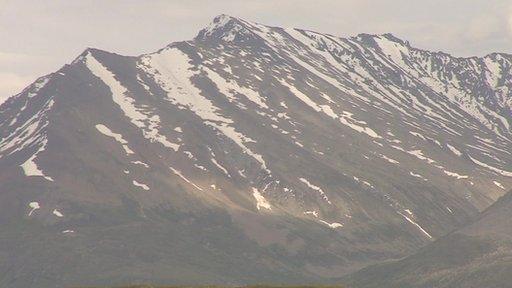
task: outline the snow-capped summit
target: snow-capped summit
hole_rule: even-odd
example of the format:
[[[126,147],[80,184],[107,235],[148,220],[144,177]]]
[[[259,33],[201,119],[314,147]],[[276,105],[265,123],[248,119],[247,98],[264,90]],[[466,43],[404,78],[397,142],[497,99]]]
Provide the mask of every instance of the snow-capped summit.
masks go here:
[[[214,18],[212,22],[198,33],[198,34],[195,38],[196,41],[221,41],[230,42],[237,41],[241,42],[245,41],[249,41],[254,34],[252,33],[250,28],[253,24],[245,21],[241,19],[233,17],[228,15],[223,14]]]

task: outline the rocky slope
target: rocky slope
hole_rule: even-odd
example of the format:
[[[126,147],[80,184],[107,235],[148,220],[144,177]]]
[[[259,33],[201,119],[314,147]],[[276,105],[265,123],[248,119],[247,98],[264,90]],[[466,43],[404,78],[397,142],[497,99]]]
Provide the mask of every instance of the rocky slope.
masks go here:
[[[191,41],[173,43],[154,53],[131,57],[87,48],[74,62],[41,79],[0,105],[0,224],[0,287],[57,287],[73,285],[103,285],[148,282],[171,284],[235,284],[328,281],[373,263],[402,257],[471,220],[500,197],[512,183],[511,122],[512,55],[494,54],[481,58],[462,58],[421,50],[389,34],[342,38],[304,30],[270,27],[221,14]]]
[[[512,193],[509,192],[489,208],[473,223],[446,236],[423,248],[415,254],[399,261],[372,266],[361,270],[341,280],[351,285],[350,287],[443,287],[449,288],[484,287],[497,288],[509,286],[512,280],[512,230],[510,226],[510,220],[512,216]]]

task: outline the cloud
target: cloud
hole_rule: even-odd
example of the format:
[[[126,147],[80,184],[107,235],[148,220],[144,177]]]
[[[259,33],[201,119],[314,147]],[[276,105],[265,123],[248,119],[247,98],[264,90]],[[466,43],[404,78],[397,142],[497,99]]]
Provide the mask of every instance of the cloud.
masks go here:
[[[34,81],[36,77],[31,77],[18,75],[13,73],[4,73],[0,72],[0,103],[3,103],[7,98],[20,92],[33,81]]]
[[[0,51],[0,64],[9,64],[14,63],[18,64],[18,63],[31,61],[32,57],[30,55],[18,53],[4,52]]]
[[[492,15],[484,15],[486,14],[475,17],[471,20],[467,28],[466,34],[467,38],[473,41],[480,41],[498,32],[502,23],[501,19]]]
[[[512,11],[511,11],[508,16],[508,28],[509,36],[512,36]]]

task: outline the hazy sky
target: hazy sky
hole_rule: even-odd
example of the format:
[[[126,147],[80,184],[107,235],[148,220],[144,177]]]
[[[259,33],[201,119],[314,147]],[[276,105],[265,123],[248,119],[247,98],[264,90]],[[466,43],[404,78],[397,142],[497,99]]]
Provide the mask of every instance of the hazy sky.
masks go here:
[[[72,60],[87,47],[94,47],[122,54],[135,55],[154,51],[171,42],[190,39],[215,16],[223,13],[268,25],[301,28],[343,36],[351,36],[360,33],[381,33],[390,32],[403,39],[409,40],[413,46],[427,49],[440,50],[459,56],[481,56],[494,51],[512,53],[512,0],[237,0],[212,0],[208,1],[192,0],[172,1],[154,0],[79,0],[0,0],[0,100],[16,93],[40,76],[54,71]]]

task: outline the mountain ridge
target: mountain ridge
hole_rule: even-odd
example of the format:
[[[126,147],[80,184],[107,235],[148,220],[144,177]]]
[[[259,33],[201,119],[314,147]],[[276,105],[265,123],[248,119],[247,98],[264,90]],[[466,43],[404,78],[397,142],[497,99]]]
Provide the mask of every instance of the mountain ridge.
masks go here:
[[[362,36],[374,38],[377,37],[389,36],[397,42],[405,45],[415,50],[432,53],[436,53],[458,59],[470,60],[473,59],[482,59],[497,55],[511,57],[512,59],[512,53],[502,52],[491,52],[482,56],[457,56],[451,53],[445,52],[441,50],[436,51],[418,47],[411,45],[409,41],[403,39],[395,35],[391,32],[386,32],[378,34],[364,33],[360,33],[356,35],[347,37],[344,39],[356,39]],[[127,55],[109,51],[98,47],[87,47],[73,60],[68,64],[63,65],[69,65],[76,61],[80,56],[84,55],[89,51],[97,51],[128,57],[140,57],[144,55],[155,53],[168,47],[178,43],[189,42],[194,40],[186,40],[180,41],[172,42],[154,52],[145,53],[134,55]],[[196,39],[202,31],[206,29],[219,18],[228,18],[241,24],[241,21],[248,22],[248,21],[238,17],[227,14],[218,14],[209,25],[199,31],[198,34],[192,39]],[[319,31],[296,27],[293,28],[289,27],[281,29],[290,29],[308,32],[318,34],[330,36],[337,38],[344,38],[333,34],[320,33]],[[33,82],[26,87],[28,87],[34,83],[40,78],[49,76],[60,71],[62,69],[58,69],[57,71],[49,73],[43,76],[41,76]],[[22,92],[9,96],[7,99],[21,93]],[[249,22],[255,24],[264,25],[257,22]],[[274,28],[281,28],[278,26],[267,26]]]
[[[47,279],[46,286],[125,284],[139,282],[205,284],[305,281],[335,281],[340,276],[377,262],[401,258],[468,222],[505,193],[505,187],[512,184],[509,168],[512,158],[507,148],[511,141],[509,89],[512,85],[506,59],[498,62],[500,69],[490,70],[484,61],[463,60],[412,50],[377,36],[373,42],[333,37],[303,30],[275,28],[250,22],[218,16],[213,29],[204,28],[194,40],[172,43],[157,51],[137,56],[124,56],[89,47],[70,64],[35,83],[0,106],[0,178],[5,184],[0,190],[0,221],[7,224],[3,239],[24,238],[20,243],[9,239],[0,254],[11,261],[0,263],[0,284],[29,288],[38,279]],[[99,278],[90,280],[72,268],[80,266]],[[166,275],[177,264],[184,265],[183,271]],[[49,260],[64,263],[40,270]],[[245,255],[255,263],[246,263],[237,255]],[[51,239],[51,244],[40,244],[41,239]],[[22,264],[32,258],[30,267]],[[65,248],[69,255],[58,254]]]

